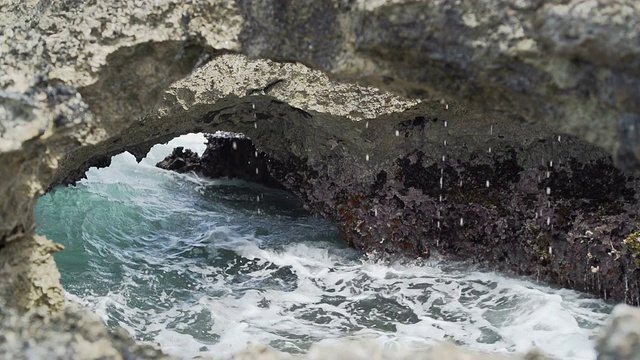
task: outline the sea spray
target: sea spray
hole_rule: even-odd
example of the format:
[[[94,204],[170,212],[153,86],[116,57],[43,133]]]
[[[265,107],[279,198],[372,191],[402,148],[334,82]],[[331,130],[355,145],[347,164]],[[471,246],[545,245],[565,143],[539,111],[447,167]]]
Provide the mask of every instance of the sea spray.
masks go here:
[[[262,344],[293,354],[305,353],[313,346],[345,338],[372,341],[383,349],[423,349],[439,342],[449,342],[475,350],[504,353],[525,352],[536,346],[558,359],[595,359],[592,338],[610,310],[609,305],[579,293],[478,270],[468,264],[445,261],[435,254],[427,263],[377,263],[345,245],[334,226],[305,212],[296,198],[289,193],[237,181],[203,179],[193,174],[180,175],[153,167],[176,143],[152,150],[149,158],[138,164],[129,153],[116,156],[110,168],[89,171],[88,177],[75,187],[58,189],[42,198],[37,207],[38,232],[66,246],[66,250],[56,255],[67,295],[100,315],[109,326],[122,326],[139,340],[159,345],[165,351],[187,358],[205,355],[227,358],[253,344]],[[179,145],[202,141],[202,137],[194,136]]]

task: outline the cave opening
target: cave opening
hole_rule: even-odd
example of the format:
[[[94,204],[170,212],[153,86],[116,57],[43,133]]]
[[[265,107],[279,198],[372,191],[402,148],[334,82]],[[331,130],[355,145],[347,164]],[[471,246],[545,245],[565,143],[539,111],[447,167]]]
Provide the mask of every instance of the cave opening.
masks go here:
[[[40,199],[36,209],[39,233],[66,247],[55,256],[67,297],[88,307],[101,316],[111,327],[122,326],[140,340],[159,344],[169,352],[182,354],[181,347],[189,343],[188,353],[194,355],[213,352],[239,350],[242,343],[251,340],[249,331],[241,340],[234,337],[233,327],[240,331],[243,326],[242,315],[237,321],[223,316],[241,308],[247,311],[256,306],[267,306],[268,300],[248,301],[240,306],[234,303],[238,298],[258,296],[263,291],[288,292],[300,286],[294,266],[315,268],[298,257],[308,249],[320,260],[336,256],[359,257],[359,252],[347,248],[334,225],[307,212],[298,198],[268,177],[241,178],[247,173],[233,167],[245,161],[244,156],[255,156],[253,146],[244,135],[217,133],[208,139],[234,140],[227,146],[240,154],[225,164],[229,173],[211,174],[211,168],[178,172],[161,169],[156,165],[178,147],[194,156],[207,153],[204,134],[188,134],[151,148],[147,156],[138,163],[133,155],[125,152],[112,157],[107,168],[90,168],[83,179],[72,187],[58,187]],[[245,151],[247,146],[252,146],[251,154]],[[180,161],[173,157],[173,164]]]
[[[41,198],[36,209],[38,232],[67,247],[56,256],[67,297],[93,310],[111,327],[122,326],[140,341],[159,345],[164,351],[186,357],[209,355],[225,357],[243,349],[248,342],[262,343],[290,353],[305,353],[313,343],[335,341],[342,338],[372,338],[379,343],[421,348],[445,340],[478,350],[510,352],[528,351],[531,344],[543,347],[546,353],[560,357],[593,355],[590,345],[591,328],[601,325],[611,306],[573,291],[554,288],[493,273],[480,272],[470,264],[447,261],[435,255],[427,261],[392,264],[371,259],[344,243],[335,225],[306,211],[299,199],[268,177],[259,177],[269,159],[241,134],[218,134],[207,139],[201,134],[190,134],[152,148],[140,164],[132,154],[122,153],[111,159],[111,166],[101,169],[92,168],[75,187],[58,188]],[[545,318],[567,318],[571,330],[547,326]]]

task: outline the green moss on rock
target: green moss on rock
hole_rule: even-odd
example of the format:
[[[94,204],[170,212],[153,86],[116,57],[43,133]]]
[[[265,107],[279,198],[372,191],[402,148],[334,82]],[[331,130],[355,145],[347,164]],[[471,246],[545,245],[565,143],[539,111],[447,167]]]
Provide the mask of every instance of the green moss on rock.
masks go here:
[[[636,265],[640,266],[640,232],[633,232],[625,238],[624,243],[631,252],[632,254],[636,259]]]

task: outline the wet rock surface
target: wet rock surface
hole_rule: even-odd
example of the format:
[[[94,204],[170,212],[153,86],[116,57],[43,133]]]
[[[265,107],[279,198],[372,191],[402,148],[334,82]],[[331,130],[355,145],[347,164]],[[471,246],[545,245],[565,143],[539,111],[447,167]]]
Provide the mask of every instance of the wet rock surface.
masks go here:
[[[167,170],[171,170],[180,173],[197,172],[201,172],[202,168],[201,162],[198,154],[188,149],[185,150],[183,147],[178,147],[173,150],[171,155],[167,156],[164,160],[156,164],[157,167]]]
[[[201,158],[191,150],[180,147],[174,149],[172,153],[162,161],[155,165],[160,168],[175,171],[179,173],[194,172],[210,178],[218,178],[241,179],[276,188],[282,188],[279,182],[271,176],[268,170],[270,159],[267,154],[257,150],[250,140],[245,137],[237,137],[226,135],[207,135],[207,147]]]

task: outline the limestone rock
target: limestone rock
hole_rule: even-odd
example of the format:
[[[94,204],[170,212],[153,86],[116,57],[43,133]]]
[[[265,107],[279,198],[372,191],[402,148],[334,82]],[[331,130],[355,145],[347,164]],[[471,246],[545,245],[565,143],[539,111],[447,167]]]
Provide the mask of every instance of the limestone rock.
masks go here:
[[[245,20],[240,36],[243,52],[251,56],[289,61],[294,60],[325,71],[338,78],[361,82],[415,97],[441,97],[462,102],[474,109],[505,112],[512,117],[548,124],[555,131],[572,134],[600,146],[615,156],[618,164],[624,167],[637,169],[639,160],[640,84],[640,4],[636,1],[573,0],[567,1],[499,0],[465,3],[456,0],[432,1],[309,1],[284,4],[276,0],[261,2],[243,0],[238,2]]]
[[[636,360],[640,359],[640,308],[623,305],[619,305],[615,307],[607,324],[600,334],[600,338],[597,346],[598,354],[598,360]]]
[[[233,360],[301,360],[305,359],[312,360],[366,360],[370,359],[389,360],[546,360],[547,358],[534,351],[524,356],[520,355],[513,355],[491,354],[466,350],[449,344],[437,344],[427,349],[416,349],[400,346],[394,349],[386,349],[373,341],[359,340],[343,340],[331,345],[314,344],[306,355],[292,355],[275,350],[265,346],[252,346],[234,355]]]
[[[5,304],[25,311],[34,308],[43,306],[55,311],[61,310],[64,305],[64,295],[60,285],[60,274],[54,261],[52,254],[63,249],[62,245],[54,243],[38,234],[33,237],[9,243],[0,251],[0,279],[4,279],[0,284],[0,293],[12,295],[0,300]]]
[[[167,359],[177,359],[147,345],[137,345],[123,328],[113,332],[109,331],[100,319],[79,308],[75,305],[69,304],[61,312],[51,315],[46,307],[35,309],[25,314],[21,314],[5,306],[0,306],[0,357],[18,359]]]

